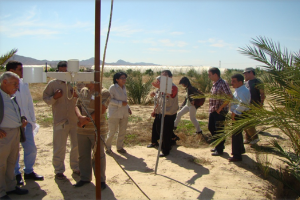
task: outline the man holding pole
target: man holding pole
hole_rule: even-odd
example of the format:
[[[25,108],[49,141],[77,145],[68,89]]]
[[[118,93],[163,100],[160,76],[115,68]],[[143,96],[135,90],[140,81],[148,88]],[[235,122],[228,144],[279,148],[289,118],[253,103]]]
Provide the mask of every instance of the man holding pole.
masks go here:
[[[178,101],[178,90],[177,86],[173,83],[172,84],[172,90],[171,94],[166,94],[166,101],[165,105],[166,105],[164,120],[163,129],[162,148],[162,152],[159,157],[163,157],[168,156],[171,148],[171,138],[174,133],[173,132],[174,124],[174,120],[176,119],[178,108],[179,110]],[[157,102],[158,106],[156,106],[156,108],[154,112],[156,117],[158,117],[161,121],[162,114],[162,110],[163,102],[162,95],[156,95],[155,98],[156,103]],[[170,78],[172,78],[172,74],[170,70],[166,70],[162,71],[161,76],[166,76]],[[157,122],[156,130],[160,130],[160,128],[161,124]],[[156,132],[160,133],[160,131]]]

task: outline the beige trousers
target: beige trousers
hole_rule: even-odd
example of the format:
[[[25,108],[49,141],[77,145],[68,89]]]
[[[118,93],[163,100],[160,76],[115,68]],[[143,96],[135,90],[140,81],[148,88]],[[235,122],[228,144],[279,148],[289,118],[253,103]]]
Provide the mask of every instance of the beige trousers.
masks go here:
[[[66,151],[67,138],[70,137],[71,148],[70,153],[70,166],[72,170],[79,170],[78,161],[78,147],[77,132],[77,128],[76,124],[65,124],[61,125],[57,125],[53,126],[53,158],[52,163],[54,167],[55,173],[55,174],[60,173],[64,173],[65,171],[65,165],[64,163]]]
[[[20,129],[19,127],[17,128],[0,128],[7,133],[6,137],[0,139],[0,197],[5,196],[7,191],[11,191],[15,189],[16,185],[16,180],[15,176],[14,171],[15,164],[17,160],[19,152],[20,134]]]
[[[124,141],[127,127],[128,121],[128,117],[124,118],[109,118],[108,121],[108,126],[109,130],[107,138],[106,143],[108,149],[111,149],[112,143],[112,141],[116,132],[118,131],[118,135],[117,142],[116,147],[117,145],[117,150],[119,150],[123,148]]]
[[[92,179],[92,167],[95,175],[95,162],[93,158],[92,160],[92,149],[94,148],[95,140],[95,135],[88,135],[78,134],[78,141],[80,141],[78,145],[79,157],[79,164],[80,174],[81,180],[86,181],[91,181]],[[101,182],[105,182],[106,178],[105,174],[106,166],[106,159],[104,151],[104,145],[101,139],[100,146],[100,166]],[[105,135],[101,135],[103,139]]]

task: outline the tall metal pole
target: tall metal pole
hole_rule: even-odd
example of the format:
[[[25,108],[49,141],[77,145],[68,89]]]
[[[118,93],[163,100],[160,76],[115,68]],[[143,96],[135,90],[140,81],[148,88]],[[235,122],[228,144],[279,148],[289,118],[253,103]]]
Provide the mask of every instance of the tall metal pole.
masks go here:
[[[160,137],[159,141],[159,145],[157,157],[155,168],[155,174],[157,174],[158,163],[161,149],[163,137],[164,122],[165,106],[166,91],[164,91],[163,95],[162,93],[163,103],[161,111],[162,111],[161,118],[162,116],[161,122]]]
[[[100,136],[100,114],[102,106],[101,102],[101,98],[100,77],[100,39],[101,17],[101,0],[95,0],[95,53],[94,57],[95,75],[94,79],[95,81],[95,93],[100,95],[95,95],[95,122],[97,129],[97,147],[95,157],[95,173],[96,189],[95,187],[96,193],[96,200],[101,200],[101,176],[100,169],[101,165],[100,160],[100,145],[101,141]]]

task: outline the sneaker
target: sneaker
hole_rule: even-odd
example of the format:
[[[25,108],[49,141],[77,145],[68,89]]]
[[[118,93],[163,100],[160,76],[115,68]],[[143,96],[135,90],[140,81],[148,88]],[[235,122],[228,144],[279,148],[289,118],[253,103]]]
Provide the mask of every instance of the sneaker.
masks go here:
[[[66,176],[62,173],[57,173],[55,176],[55,178],[61,180],[65,180],[66,178]]]
[[[178,128],[176,127],[174,127],[173,130],[174,131]]]
[[[255,139],[248,143],[251,145],[257,144],[256,143],[260,140],[258,139],[259,138]]]
[[[123,148],[118,150],[117,151],[117,152],[122,153],[127,153],[127,151]]]

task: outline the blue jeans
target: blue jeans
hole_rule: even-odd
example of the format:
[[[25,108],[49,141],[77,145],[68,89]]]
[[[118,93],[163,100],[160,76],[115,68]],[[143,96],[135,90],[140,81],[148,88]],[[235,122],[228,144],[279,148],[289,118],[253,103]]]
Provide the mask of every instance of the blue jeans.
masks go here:
[[[33,172],[33,166],[35,163],[37,153],[37,149],[35,144],[34,139],[33,133],[32,126],[29,122],[25,128],[25,133],[26,141],[22,143],[21,143],[23,147],[24,153],[24,164],[25,166],[23,170],[24,170],[24,173],[29,174]],[[19,163],[20,153],[17,160],[17,161],[15,165],[15,175],[21,174],[20,170],[19,172],[20,167]]]

